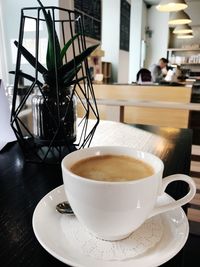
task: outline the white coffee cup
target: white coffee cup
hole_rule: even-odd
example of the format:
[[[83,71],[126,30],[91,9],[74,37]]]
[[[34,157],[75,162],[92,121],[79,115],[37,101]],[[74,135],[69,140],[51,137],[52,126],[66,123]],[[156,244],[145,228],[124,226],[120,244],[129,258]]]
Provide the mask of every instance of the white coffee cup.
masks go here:
[[[65,192],[68,200],[78,220],[92,233],[99,238],[107,240],[119,240],[126,237],[144,223],[144,221],[152,216],[177,208],[189,202],[194,196],[196,192],[196,187],[194,181],[189,176],[181,174],[177,174],[162,178],[164,166],[162,161],[153,154],[126,147],[111,146],[99,147],[101,146],[81,149],[71,153],[64,157],[61,164]],[[113,182],[93,180],[81,177],[73,173],[70,169],[72,165],[81,160],[98,155],[126,155],[143,161],[147,163],[152,167],[154,171],[153,175],[137,180]],[[182,198],[167,204],[157,205],[159,198],[163,196],[165,190],[168,184],[176,180],[186,181],[189,186],[189,192]]]

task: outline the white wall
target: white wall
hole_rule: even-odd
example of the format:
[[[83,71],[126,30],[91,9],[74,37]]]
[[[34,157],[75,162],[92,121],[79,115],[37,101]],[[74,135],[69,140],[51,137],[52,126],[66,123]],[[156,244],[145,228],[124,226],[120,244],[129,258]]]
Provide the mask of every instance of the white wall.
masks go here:
[[[2,13],[2,17],[3,25],[4,33],[3,31],[5,45],[6,49],[6,55],[7,67],[5,66],[7,74],[10,70],[15,70],[15,60],[13,60],[13,56],[11,51],[13,50],[13,40],[18,40],[19,32],[20,21],[21,11],[22,8],[27,7],[39,6],[37,1],[35,0],[31,1],[23,0],[18,1],[14,0],[5,0],[7,1],[0,0],[1,1]],[[53,5],[58,6],[58,0],[42,0],[42,3],[46,6],[48,6]],[[13,83],[13,75],[9,74],[6,83],[9,84]]]
[[[131,15],[130,36],[130,46],[129,67],[129,83],[136,81],[136,75],[139,70],[141,67],[141,43],[144,36],[144,34],[145,20],[143,17],[146,12],[146,10],[145,12],[146,7],[143,1],[144,0],[132,0],[131,3]]]
[[[135,0],[129,1],[129,3],[135,6],[134,12],[136,12],[137,16],[133,23],[133,16],[131,19],[131,29],[132,27],[130,34],[130,47],[132,47],[133,47],[133,50],[138,51],[135,53],[133,53],[131,48],[129,52],[120,50],[119,53],[118,80],[118,83],[130,83],[134,81],[135,81],[136,75],[140,68],[145,66],[144,65],[145,61],[144,54],[143,55],[144,50],[142,50],[142,43],[145,44],[146,42],[146,37],[145,32],[146,24],[147,10],[146,6],[143,2],[143,0]],[[132,37],[132,32],[136,33],[135,32],[137,28],[138,29],[138,33],[139,39]],[[140,26],[139,21],[141,21],[141,25]],[[132,15],[135,16],[135,14]]]
[[[141,38],[141,55],[140,68],[141,68],[145,67],[146,57],[146,45],[147,37],[145,33],[147,24],[147,9],[145,4],[143,2],[142,13],[142,17]]]
[[[130,52],[119,50],[120,26],[120,0],[102,0],[102,48],[105,52],[105,57],[101,59],[112,63],[113,82],[126,83],[130,80],[129,76],[135,77],[132,71],[129,71],[130,66],[135,68],[135,74],[140,66],[141,62],[140,48],[141,41],[144,37],[145,20],[146,16],[143,0],[129,0],[129,3],[134,5],[136,14],[140,13],[140,19],[135,19],[135,23],[132,27],[133,34],[131,36],[131,43],[134,43],[134,56],[133,54],[130,61],[131,48],[130,44]],[[12,84],[14,76],[7,73],[11,70],[15,70],[15,55],[13,60],[12,54],[13,46],[16,51],[16,49],[13,44],[13,40],[18,40],[19,31],[20,15],[21,8],[28,6],[38,6],[37,0],[28,1],[24,0],[17,1],[13,0],[5,0],[7,1],[0,0],[2,5],[2,11],[3,15],[2,18],[4,22],[2,26],[4,27],[4,38],[6,50],[6,56],[7,68],[5,63],[4,68],[8,78],[8,84]],[[74,0],[44,0],[42,1],[45,6],[49,5],[61,6],[68,9],[73,9],[74,4]],[[86,38],[87,47],[96,41]],[[137,39],[135,33],[139,28],[139,42]],[[31,67],[27,63],[26,70],[27,70]],[[139,11],[138,7],[138,3],[141,8]]]
[[[199,14],[200,16],[199,12],[200,14],[200,1],[198,0],[199,1],[195,0],[197,1],[192,1],[188,2],[188,7],[189,8],[185,9],[186,14],[187,12],[189,16],[190,15],[192,19],[192,21],[190,25],[192,26],[193,25],[199,25],[200,27],[200,19]]]
[[[118,83],[128,83],[129,77],[129,52],[127,51],[119,50],[119,56],[118,73]]]
[[[6,49],[4,39],[4,29],[3,18],[2,1],[0,1],[0,80],[1,78],[4,82],[6,84],[8,80],[7,66],[6,53]]]
[[[125,83],[135,81],[137,71],[142,67],[141,56],[141,44],[142,40],[147,41],[146,50],[146,55],[147,59],[144,66],[149,66],[153,63],[157,62],[160,57],[166,56],[166,52],[168,40],[168,13],[162,13],[155,10],[155,6],[147,10],[143,0],[129,0],[131,3],[131,11],[133,15],[131,19],[130,40],[130,52],[119,50],[120,18],[120,0],[102,0],[102,48],[105,52],[105,56],[102,60],[112,62],[113,80],[115,82]],[[37,1],[35,0],[30,1],[24,0],[17,1],[13,0],[7,0],[5,1],[1,0],[5,32],[5,45],[7,49],[7,59],[8,67],[6,71],[12,70],[15,67],[12,61],[11,48],[11,39],[18,39],[19,29],[20,11],[22,7],[29,6],[38,6]],[[53,5],[58,6],[59,3],[66,8],[73,9],[73,0],[43,0],[43,5]],[[198,21],[199,12],[198,14],[199,4],[198,0],[190,3],[193,7],[194,12],[196,12],[196,21]],[[152,38],[146,40],[145,29],[147,24],[153,31]],[[9,83],[12,83],[11,75],[9,75]],[[87,45],[90,45],[90,40],[87,40]]]
[[[148,38],[147,45],[147,57],[146,64],[147,68],[148,68],[153,64],[158,62],[161,57],[166,57],[167,55],[168,41],[168,37],[169,33],[168,26],[169,13],[165,12],[160,12],[156,10],[155,6],[153,6],[147,10],[147,24],[152,31],[152,37]]]
[[[120,19],[120,0],[102,0],[102,48],[105,52],[105,56],[102,59],[103,61],[107,61],[112,63],[112,77],[114,82],[117,82],[118,77],[119,55],[119,37],[120,31],[119,33]]]

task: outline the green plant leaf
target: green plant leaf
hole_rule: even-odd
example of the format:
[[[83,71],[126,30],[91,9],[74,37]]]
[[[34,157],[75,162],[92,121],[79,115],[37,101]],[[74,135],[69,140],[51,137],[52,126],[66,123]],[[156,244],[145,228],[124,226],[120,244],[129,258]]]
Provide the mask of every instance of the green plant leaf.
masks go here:
[[[99,45],[94,45],[89,47],[80,54],[70,61],[62,66],[63,67],[60,67],[58,71],[59,71],[59,76],[62,77],[69,71],[72,69],[76,68],[76,66],[80,65],[95,49],[100,45],[98,44]]]
[[[73,68],[68,71],[64,76],[60,77],[58,73],[58,82],[59,86],[61,86],[67,84],[65,83],[70,84],[76,75],[79,71],[81,67],[81,65],[76,68]],[[52,71],[48,71],[43,74],[43,76],[45,83],[52,87],[54,87],[56,86],[55,77],[55,72],[53,69]]]
[[[62,60],[60,56],[61,50],[60,45],[56,31],[56,29],[54,32],[54,27],[53,22],[51,18],[50,11],[48,14],[47,26],[48,28],[48,37],[49,35],[48,42],[47,54],[46,57],[47,67],[50,71],[50,69],[58,68],[63,65]],[[55,50],[54,47],[54,41],[55,43]],[[56,61],[56,67],[55,64],[55,59]]]
[[[42,11],[44,15],[48,33],[48,44],[46,58],[46,62],[48,70],[51,70],[59,67],[62,66],[62,60],[60,56],[61,48],[60,50],[60,45],[57,34],[55,28],[55,26],[52,20],[51,16],[50,11],[46,12],[45,8],[41,2],[40,0],[37,0],[39,4],[42,8]],[[56,60],[56,67],[55,64],[55,58]],[[55,44],[55,48],[54,46]]]
[[[31,82],[35,82],[36,80],[36,84],[38,84],[40,86],[44,85],[38,80],[37,80],[32,76],[21,71],[17,74],[20,76],[31,81]],[[14,71],[9,71],[10,74],[14,74],[15,76],[16,72]]]
[[[77,34],[70,39],[64,46],[61,51],[60,57],[63,61],[63,58],[65,55],[68,49],[73,42],[80,34],[79,33]]]
[[[42,74],[48,70],[41,64],[36,59],[26,48],[21,45],[16,41],[14,41],[14,43],[18,49],[19,49],[21,53],[30,64],[35,68],[36,68],[36,61],[37,63],[37,70]]]
[[[66,87],[74,84],[80,82],[80,81],[85,79],[86,77],[87,76],[83,76],[83,77],[76,79],[68,83],[67,82],[64,84]]]
[[[64,84],[68,84],[74,79],[76,75],[79,71],[81,69],[81,65],[76,68],[74,68],[67,72],[67,74],[63,76],[63,80],[62,78]]]
[[[43,74],[43,78],[45,83],[52,87],[55,87],[56,86],[56,82],[58,82],[59,85],[61,82],[59,77],[57,75],[57,81],[55,78],[56,75],[55,70],[50,70],[44,73]]]

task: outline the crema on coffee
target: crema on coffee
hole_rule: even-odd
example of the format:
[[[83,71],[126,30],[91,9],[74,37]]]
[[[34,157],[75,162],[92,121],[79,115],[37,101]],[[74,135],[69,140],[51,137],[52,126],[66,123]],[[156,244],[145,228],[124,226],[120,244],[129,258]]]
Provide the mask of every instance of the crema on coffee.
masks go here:
[[[136,180],[153,175],[154,171],[152,167],[148,164],[143,161],[137,159],[133,157],[121,155],[103,155],[101,156],[95,156],[84,159],[77,162],[71,166],[70,170],[75,174],[81,177],[84,177],[90,179],[101,181],[107,181],[111,182],[126,181]]]

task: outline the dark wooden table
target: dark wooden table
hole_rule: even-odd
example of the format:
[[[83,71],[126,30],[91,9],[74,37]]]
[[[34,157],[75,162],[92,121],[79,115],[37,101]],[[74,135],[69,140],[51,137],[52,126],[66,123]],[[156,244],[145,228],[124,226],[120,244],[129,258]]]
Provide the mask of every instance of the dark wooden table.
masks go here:
[[[10,143],[4,150],[0,152],[0,265],[4,267],[8,266],[12,267],[19,266],[27,267],[54,266],[67,266],[56,259],[48,253],[43,248],[37,240],[33,232],[32,225],[32,216],[35,208],[40,199],[46,195],[50,191],[63,183],[62,179],[60,166],[44,165],[25,163],[20,149],[17,143]],[[137,125],[137,127],[144,129],[163,137],[167,140],[167,145],[160,147],[155,147],[155,154],[161,157],[165,165],[164,176],[176,173],[180,173],[189,174],[192,137],[192,132],[188,129],[179,129],[154,127]],[[199,239],[190,235],[185,247],[171,260],[162,266],[189,266],[188,263],[191,257],[191,261],[198,261],[198,252],[192,244],[197,245]],[[187,189],[185,184],[181,182],[177,182],[168,189],[168,193],[177,198],[183,194]]]

